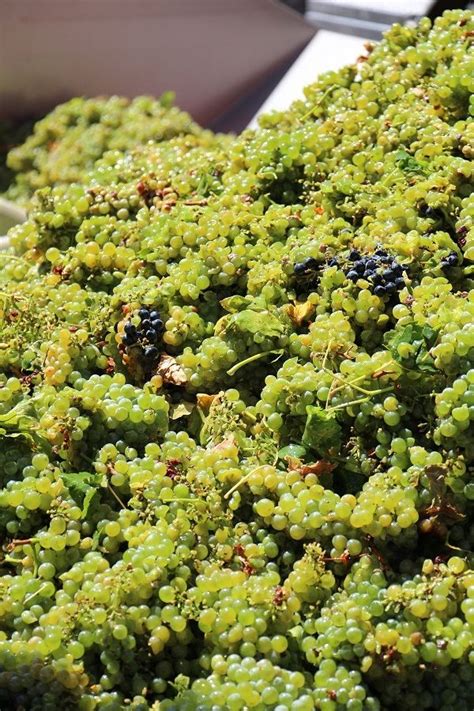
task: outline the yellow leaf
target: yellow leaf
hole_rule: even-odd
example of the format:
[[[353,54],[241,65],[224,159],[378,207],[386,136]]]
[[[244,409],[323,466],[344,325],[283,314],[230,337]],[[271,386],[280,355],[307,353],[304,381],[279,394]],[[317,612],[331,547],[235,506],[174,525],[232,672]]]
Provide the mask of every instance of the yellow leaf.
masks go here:
[[[170,406],[169,418],[172,420],[178,419],[189,416],[193,412],[194,406],[192,403],[185,402],[181,402]]]
[[[213,402],[219,395],[215,394],[197,393],[196,397],[197,405],[204,411],[208,411]]]
[[[304,321],[307,321],[313,314],[315,310],[314,304],[310,302],[296,302],[298,303],[287,305],[287,311],[288,315],[292,322],[296,327],[300,327]]]

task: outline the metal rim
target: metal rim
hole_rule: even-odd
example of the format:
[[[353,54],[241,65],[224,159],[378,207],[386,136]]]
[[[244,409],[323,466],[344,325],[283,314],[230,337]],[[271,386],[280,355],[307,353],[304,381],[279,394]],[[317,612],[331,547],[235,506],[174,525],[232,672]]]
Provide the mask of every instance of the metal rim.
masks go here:
[[[26,211],[17,205],[3,198],[0,198],[0,217],[4,217],[8,220],[12,222],[12,225],[22,223],[26,221],[27,217]],[[9,246],[9,238],[5,235],[0,235],[0,250],[6,250]]]

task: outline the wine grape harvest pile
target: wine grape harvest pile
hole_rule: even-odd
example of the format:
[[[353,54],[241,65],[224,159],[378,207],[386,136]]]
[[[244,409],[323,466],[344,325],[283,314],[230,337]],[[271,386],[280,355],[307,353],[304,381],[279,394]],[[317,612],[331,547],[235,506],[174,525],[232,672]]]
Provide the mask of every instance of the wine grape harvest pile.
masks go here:
[[[235,136],[213,135],[164,100],[76,99],[54,110],[8,158],[9,196],[29,207],[29,221],[10,230],[10,251],[1,254],[0,301],[0,708],[9,711],[149,711],[396,711],[472,711],[474,694],[474,183],[473,13],[450,10],[432,24],[425,18],[415,27],[396,26],[352,66],[321,76],[289,110],[262,117],[259,128]]]

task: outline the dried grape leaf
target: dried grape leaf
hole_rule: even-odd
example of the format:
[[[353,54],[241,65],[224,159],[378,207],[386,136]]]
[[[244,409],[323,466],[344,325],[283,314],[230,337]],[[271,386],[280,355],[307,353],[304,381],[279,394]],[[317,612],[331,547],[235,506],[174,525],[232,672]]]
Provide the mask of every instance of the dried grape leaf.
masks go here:
[[[196,396],[196,400],[197,404],[203,411],[207,412],[214,401],[218,396],[217,394],[198,393]]]
[[[298,302],[294,304],[289,304],[286,308],[287,313],[290,319],[294,326],[299,327],[312,316],[315,310],[315,305],[308,301],[306,302]]]
[[[187,382],[187,378],[184,369],[177,363],[175,358],[167,354],[162,354],[154,373],[161,376],[165,384],[170,384],[178,386],[184,386]]]
[[[227,450],[229,446],[237,447],[237,442],[235,437],[233,434],[229,434],[227,437],[220,442],[212,446],[211,449],[214,451]]]
[[[328,461],[322,459],[312,463],[306,464],[301,461],[298,457],[286,455],[285,460],[287,463],[289,471],[297,471],[303,477],[309,474],[314,474],[319,477],[330,473],[334,469],[336,465]]]
[[[307,464],[302,464],[298,469],[301,475],[305,476],[308,474],[314,474],[319,477],[332,472],[336,465],[328,461],[324,460],[319,460],[313,463]]]
[[[176,420],[181,418],[190,416],[193,411],[195,407],[192,403],[186,402],[179,403],[170,405],[169,416],[170,420]]]

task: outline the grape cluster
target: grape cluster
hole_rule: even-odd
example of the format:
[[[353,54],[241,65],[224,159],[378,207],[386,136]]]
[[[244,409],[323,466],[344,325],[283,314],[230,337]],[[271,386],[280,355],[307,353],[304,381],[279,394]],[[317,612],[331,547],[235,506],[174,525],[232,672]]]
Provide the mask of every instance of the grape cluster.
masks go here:
[[[352,264],[346,273],[347,277],[353,282],[357,282],[361,278],[370,282],[373,288],[373,293],[378,296],[389,295],[405,286],[405,280],[403,276],[403,266],[398,263],[396,259],[392,259],[385,249],[379,248],[371,255],[363,256],[356,250],[352,250],[349,254],[349,259]]]
[[[457,266],[459,261],[457,252],[452,251],[454,252],[450,252],[447,256],[443,258],[441,262],[441,266],[443,270],[449,269],[453,267]]]
[[[129,349],[134,346],[140,348],[143,354],[145,360],[151,367],[159,355],[159,347],[164,329],[164,324],[159,311],[142,307],[138,312],[139,322],[136,326],[132,320],[128,320],[123,327],[124,334],[121,340],[122,345]]]
[[[0,707],[17,711],[142,711],[266,711],[419,711],[471,711],[474,682],[474,448],[474,240],[472,12],[449,11],[433,23],[424,18],[414,27],[395,26],[354,65],[320,76],[289,109],[261,117],[259,128],[228,137],[202,130],[164,99],[77,99],[55,109],[9,157],[9,196],[28,204],[29,220],[9,231],[10,247],[0,258]]]
[[[165,94],[158,100],[148,97],[138,97],[130,101],[122,97],[97,98],[89,99],[78,97],[57,107],[48,115],[36,123],[31,134],[26,137],[24,132],[32,125],[27,123],[13,143],[20,143],[19,139],[26,138],[23,143],[10,150],[6,158],[7,167],[13,175],[6,192],[7,197],[28,205],[35,190],[44,186],[74,182],[81,182],[98,159],[108,152],[143,145],[149,140],[160,141],[182,134],[198,134],[201,130],[189,115],[172,106],[173,95]],[[8,127],[7,137],[13,130]]]

